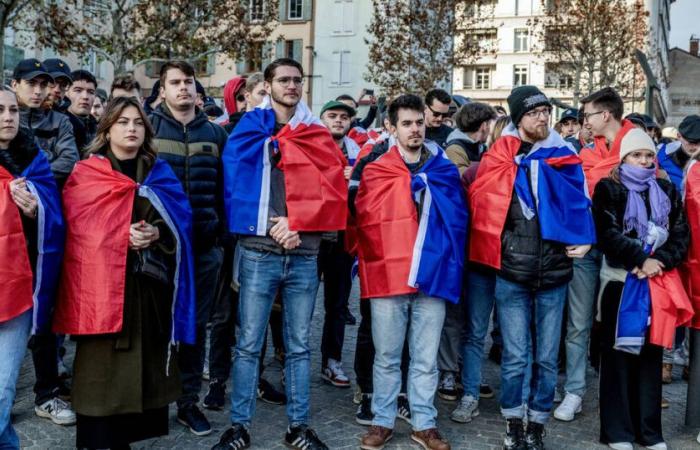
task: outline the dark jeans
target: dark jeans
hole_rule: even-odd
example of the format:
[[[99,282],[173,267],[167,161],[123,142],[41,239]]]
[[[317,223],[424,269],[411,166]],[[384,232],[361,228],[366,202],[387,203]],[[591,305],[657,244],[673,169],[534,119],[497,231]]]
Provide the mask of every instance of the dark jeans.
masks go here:
[[[661,420],[662,382],[662,361],[663,349],[657,346],[645,344],[639,356],[613,349],[618,311],[624,283],[618,282],[611,282],[606,285],[601,302],[601,319],[602,323],[601,338],[600,391],[600,440],[604,443],[627,442],[637,442],[644,446],[650,446],[663,441]]]
[[[361,392],[366,394],[370,394],[374,392],[373,381],[373,368],[375,356],[375,350],[372,337],[371,310],[370,300],[364,299],[360,299],[360,308],[361,320],[357,335],[354,368],[356,376],[356,381]],[[408,344],[405,340],[402,353],[401,362],[401,393],[407,393],[407,380],[410,358]]]
[[[352,285],[351,272],[354,258],[344,250],[344,243],[343,234],[339,233],[338,242],[322,241],[319,256],[319,273],[323,275],[324,291],[324,303],[325,315],[321,347],[322,363],[325,367],[329,358],[340,361],[342,357],[342,349],[345,333],[345,315]]]
[[[183,392],[177,403],[178,409],[199,402],[198,394],[201,388],[202,375],[205,351],[206,326],[211,316],[219,279],[219,275],[223,260],[223,250],[216,245],[207,251],[195,254],[194,261],[195,265],[196,301],[196,338],[195,345],[180,345],[179,360]]]
[[[50,333],[48,334],[38,334],[31,337],[28,346],[32,353],[36,381],[34,385],[35,401],[35,405],[40,405],[57,396],[60,382],[58,375],[58,351],[57,338],[55,334]]]

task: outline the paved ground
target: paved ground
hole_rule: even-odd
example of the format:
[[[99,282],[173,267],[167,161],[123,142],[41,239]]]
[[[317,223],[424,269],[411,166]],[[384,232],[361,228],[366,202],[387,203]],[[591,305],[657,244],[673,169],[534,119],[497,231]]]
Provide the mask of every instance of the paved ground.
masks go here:
[[[323,308],[320,295],[312,333],[313,344],[311,392],[312,425],[331,449],[345,449],[358,448],[359,440],[365,429],[354,421],[355,406],[352,402],[353,390],[333,388],[320,380],[320,344]],[[21,439],[22,449],[74,449],[74,427],[60,427],[35,416],[33,410],[33,371],[31,359],[27,358],[19,381],[17,400],[13,413],[14,422]],[[480,407],[481,415],[470,424],[462,425],[449,421],[449,414],[456,404],[436,399],[439,412],[439,427],[451,443],[453,449],[500,449],[504,424],[498,413],[497,399],[482,400]],[[554,420],[547,427],[546,446],[552,449],[581,449],[606,448],[598,444],[597,380],[592,373],[589,377],[590,389],[585,398],[584,411],[575,422],[565,423]],[[213,434],[200,439],[186,431],[175,419],[175,412],[171,410],[171,430],[168,436],[139,443],[131,447],[137,449],[208,449],[217,442],[221,433],[228,425],[228,412],[205,411],[213,427]],[[671,401],[671,407],[663,412],[664,434],[671,449],[700,449],[695,440],[697,430],[687,430],[682,426],[685,410],[686,384],[680,380],[680,374],[677,370],[675,383],[664,387],[664,396]],[[281,442],[286,425],[285,408],[257,402],[257,415],[252,428],[253,448],[260,449],[284,448]],[[398,420],[396,434],[388,449],[418,449],[409,439],[410,427]],[[352,376],[352,363],[354,355],[356,327],[347,327],[344,357],[344,365],[347,373]],[[499,367],[488,360],[484,366],[484,377],[497,391],[499,383]],[[266,371],[267,378],[279,386],[280,365],[272,361]],[[353,291],[351,308],[359,320],[357,286]],[[72,349],[69,343],[69,363]]]

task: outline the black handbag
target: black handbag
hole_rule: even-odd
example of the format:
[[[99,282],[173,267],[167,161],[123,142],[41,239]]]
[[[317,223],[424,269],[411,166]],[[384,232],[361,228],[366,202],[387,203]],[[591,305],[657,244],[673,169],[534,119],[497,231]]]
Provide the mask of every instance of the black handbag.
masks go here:
[[[136,251],[136,257],[134,260],[132,268],[132,273],[142,275],[165,284],[170,284],[170,279],[169,266],[166,259],[166,256],[159,252],[156,252],[149,248]]]

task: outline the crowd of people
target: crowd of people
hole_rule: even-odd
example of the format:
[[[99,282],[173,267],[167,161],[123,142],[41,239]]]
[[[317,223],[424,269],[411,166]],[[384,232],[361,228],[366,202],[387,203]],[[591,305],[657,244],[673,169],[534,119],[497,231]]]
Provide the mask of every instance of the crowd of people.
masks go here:
[[[286,406],[285,445],[300,450],[328,449],[310,425],[310,332],[319,284],[323,282],[322,380],[337,388],[352,387],[342,359],[346,325],[357,323],[348,306],[354,278],[360,278],[360,315],[354,359],[356,422],[369,427],[359,443],[363,450],[380,450],[393,436],[397,418],[411,424],[411,439],[426,450],[450,450],[450,444],[437,427],[436,395],[455,404],[449,418],[457,427],[479,416],[479,400],[496,394],[481,372],[488,331],[494,340],[487,357],[500,365],[499,402],[505,425],[505,450],[542,449],[549,416],[571,422],[582,409],[589,366],[599,372],[600,441],[616,450],[632,450],[635,443],[654,450],[667,449],[661,429],[662,384],[672,382],[673,364],[681,363],[688,378],[689,331],[700,326],[700,165],[700,115],[687,116],[676,130],[662,130],[649,116],[633,113],[623,118],[624,102],[613,88],[599,89],[554,119],[552,101],[534,85],[513,88],[505,108],[471,101],[454,110],[452,97],[442,89],[394,97],[382,111],[373,100],[367,117],[358,118],[358,102],[348,94],[327,101],[316,116],[301,99],[305,76],[300,63],[284,58],[273,61],[261,72],[231,79],[223,90],[225,112],[195,78],[195,70],[187,61],[166,61],[150,96],[141,100],[141,87],[130,75],[117,77],[107,94],[88,70],[71,71],[65,61],[26,59],[17,64],[9,87],[0,88],[0,212],[2,216],[0,290],[0,449],[21,446],[10,420],[17,381],[27,345],[34,364],[35,414],[58,425],[75,425],[77,449],[127,449],[135,442],[169,433],[168,405],[177,404],[177,421],[198,437],[213,431],[203,410],[223,410],[230,385],[230,423],[213,450],[249,448],[257,400]],[[283,364],[282,391],[264,377],[268,329],[275,358]],[[67,338],[76,344],[72,368],[62,362]],[[200,403],[203,379],[209,383]]]

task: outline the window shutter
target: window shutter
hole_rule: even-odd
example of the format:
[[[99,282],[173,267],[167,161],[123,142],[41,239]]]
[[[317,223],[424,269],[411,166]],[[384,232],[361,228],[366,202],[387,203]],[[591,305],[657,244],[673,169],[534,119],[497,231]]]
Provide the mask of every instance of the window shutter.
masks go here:
[[[209,76],[215,73],[216,67],[216,55],[214,52],[213,54],[209,54],[207,57],[207,63],[206,72]]]
[[[342,5],[342,12],[343,20],[341,26],[344,33],[350,34],[354,34],[354,24],[355,20],[354,13],[354,2],[351,0],[345,0]]]
[[[271,63],[272,55],[272,51],[273,47],[271,42],[265,42],[262,47],[262,56],[261,60],[262,62],[261,64],[264,71],[265,67]]]
[[[244,59],[240,59],[236,61],[235,65],[236,69],[236,73],[237,75],[241,75],[245,73],[246,71],[246,62]]]
[[[303,40],[299,39],[297,39],[293,41],[293,59],[301,64],[303,64]]]
[[[303,20],[307,21],[312,20],[312,13],[313,15],[312,6],[313,0],[303,0]]]
[[[276,59],[285,57],[285,41],[283,40],[279,40],[276,42],[275,53],[275,57]]]
[[[339,85],[341,80],[340,78],[341,76],[341,51],[334,51],[332,54],[332,58],[333,64],[332,63],[333,70],[330,72],[332,73],[331,80],[331,85]]]
[[[472,89],[473,87],[474,69],[470,68],[464,68],[463,71],[463,88],[466,89]]]
[[[288,0],[280,0],[279,5],[279,22],[283,22],[288,20],[287,15],[287,6]]]

